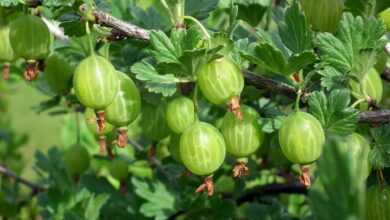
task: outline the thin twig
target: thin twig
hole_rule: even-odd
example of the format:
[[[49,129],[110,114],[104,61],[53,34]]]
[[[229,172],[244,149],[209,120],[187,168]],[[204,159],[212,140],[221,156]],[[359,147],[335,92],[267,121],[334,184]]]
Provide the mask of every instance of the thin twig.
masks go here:
[[[2,165],[0,165],[0,174],[7,177],[14,179],[14,180],[27,186],[32,189],[34,193],[36,193],[41,192],[46,190],[46,188],[42,187],[23,178],[19,176],[15,173],[4,166]]]
[[[291,98],[295,98],[297,93],[297,91],[294,87],[284,83],[275,80],[261,75],[260,74],[256,74],[249,71],[245,71],[245,81],[247,85],[251,85],[259,89],[266,89],[272,92],[274,92],[285,95]]]

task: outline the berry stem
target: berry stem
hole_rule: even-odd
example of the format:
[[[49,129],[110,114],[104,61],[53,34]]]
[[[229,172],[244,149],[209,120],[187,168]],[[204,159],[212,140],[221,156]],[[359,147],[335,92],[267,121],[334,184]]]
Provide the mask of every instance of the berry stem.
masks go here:
[[[302,94],[302,90],[300,89],[298,89],[297,95],[295,103],[295,111],[299,111],[300,110],[300,106],[299,105]]]
[[[198,118],[198,110],[199,106],[198,105],[198,86],[199,85],[195,84],[195,89],[194,87],[193,95],[192,100],[193,98],[194,107],[196,119]]]
[[[366,99],[364,98],[363,98],[356,100],[351,106],[351,108],[354,108],[361,103],[366,101]]]
[[[85,27],[87,35],[88,35],[88,39],[89,47],[91,55],[94,55],[95,52],[94,51],[93,43],[92,42],[91,33],[89,25],[89,23],[87,20],[85,23]]]
[[[235,96],[232,98],[231,99],[228,105],[228,107],[229,111],[233,113],[239,120],[242,120],[243,119],[242,112],[240,110],[240,98],[239,96]]]
[[[106,137],[104,135],[100,135],[102,136],[99,136],[99,145],[100,153],[103,154],[105,153],[107,148]]]
[[[311,186],[310,171],[310,167],[308,166],[301,166],[301,174],[299,178],[300,178],[300,182],[306,187],[309,188],[307,187]]]
[[[98,126],[98,132],[99,134],[103,134],[105,126],[105,112],[103,111],[97,111],[96,114],[96,119]]]
[[[118,134],[117,145],[121,148],[123,148],[127,146],[128,138],[127,131],[128,131],[127,127],[123,127],[118,129]]]
[[[10,64],[8,63],[4,63],[3,68],[3,78],[4,80],[8,80],[10,76]]]
[[[80,127],[79,113],[76,110],[75,114],[76,124],[76,143],[79,144],[80,144],[81,140]]]

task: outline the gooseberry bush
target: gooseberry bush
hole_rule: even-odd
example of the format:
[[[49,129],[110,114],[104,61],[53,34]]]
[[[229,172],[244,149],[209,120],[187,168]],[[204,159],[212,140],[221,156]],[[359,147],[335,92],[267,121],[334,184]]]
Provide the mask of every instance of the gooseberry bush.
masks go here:
[[[0,87],[0,219],[317,219],[354,219],[381,220],[390,219],[390,189],[387,183],[390,179],[390,73],[390,2],[386,0],[1,0],[0,5],[0,61],[3,67]],[[61,134],[56,144],[48,149],[27,145],[29,136],[11,125],[24,116],[11,112],[13,85],[24,83],[48,98],[29,110],[62,121],[60,130],[50,131],[39,125],[46,135]],[[23,127],[33,126],[26,120]],[[32,94],[23,94],[28,100]]]

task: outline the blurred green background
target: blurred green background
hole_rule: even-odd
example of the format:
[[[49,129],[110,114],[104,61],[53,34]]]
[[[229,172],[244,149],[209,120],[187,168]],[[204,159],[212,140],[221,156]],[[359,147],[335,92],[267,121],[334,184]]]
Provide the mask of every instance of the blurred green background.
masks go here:
[[[40,149],[45,153],[50,146],[57,145],[60,139],[62,123],[65,117],[61,116],[50,116],[46,113],[37,114],[37,113],[31,109],[38,106],[40,102],[47,100],[50,97],[42,93],[28,83],[23,81],[8,84],[7,101],[8,99],[8,111],[5,116],[11,118],[11,124],[14,129],[20,133],[28,135],[28,141],[25,146],[21,148],[21,151],[27,164],[26,165],[22,175],[34,179],[33,164],[35,150]]]

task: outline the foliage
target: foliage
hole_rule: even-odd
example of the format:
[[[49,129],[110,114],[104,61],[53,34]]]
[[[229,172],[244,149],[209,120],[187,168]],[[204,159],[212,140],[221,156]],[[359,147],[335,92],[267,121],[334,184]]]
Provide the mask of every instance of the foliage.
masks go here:
[[[10,66],[10,80],[0,80],[0,219],[11,219],[276,219],[365,219],[366,188],[377,182],[384,184],[390,180],[390,125],[382,123],[361,123],[362,110],[356,107],[363,102],[370,112],[384,107],[388,94],[383,94],[383,103],[375,103],[365,94],[359,100],[352,94],[351,81],[359,86],[366,73],[383,62],[378,72],[389,69],[388,56],[383,51],[390,38],[384,24],[375,14],[390,6],[385,0],[346,0],[342,18],[335,33],[317,32],[312,29],[298,0],[82,0],[52,0],[42,1],[20,0],[1,0],[0,5],[0,28],[24,14],[39,15],[45,20],[44,29],[50,25],[50,54],[62,57],[45,70],[48,58],[43,55],[33,65],[20,58],[13,60]],[[96,54],[133,80],[141,96],[141,114],[131,123],[104,134],[99,131],[99,115],[91,120],[83,116],[87,106],[75,95],[74,82],[69,81],[75,67],[92,54]],[[313,116],[320,122],[325,134],[325,144],[319,147],[320,158],[309,164],[291,164],[279,144],[279,130],[297,110]],[[42,103],[37,103],[29,110],[40,116],[49,116],[60,125],[58,130],[45,129],[40,123],[31,126],[24,116],[10,111],[11,93],[19,93],[13,85],[23,83],[23,74],[32,68],[39,73],[37,80],[25,84],[47,97]],[[196,116],[187,123],[207,123],[207,129],[185,129],[173,133],[165,122],[167,103],[183,95],[194,107],[183,109]],[[370,142],[369,162],[372,169],[368,179],[364,174],[363,163],[355,163],[356,159],[341,147],[340,138],[349,135],[356,131]],[[98,61],[93,61],[80,72],[89,72],[89,80],[80,80],[77,93],[88,90],[88,99],[110,98],[100,89],[109,82],[103,80],[104,73],[93,68]],[[225,146],[225,137],[219,134],[229,122],[223,120],[232,120],[236,127],[231,145],[240,149],[252,129],[253,149],[257,151],[238,159],[230,154],[220,154]],[[82,174],[70,174],[64,156],[75,146],[83,146],[91,157],[88,169]],[[47,150],[41,146],[26,147],[30,136],[14,128],[14,122],[47,132],[43,138],[55,135],[61,138]],[[185,166],[192,163],[204,167],[211,164],[214,172],[207,176],[192,175]],[[225,103],[213,104],[206,92],[209,88],[230,99]],[[241,129],[244,108],[251,108],[250,129]],[[299,130],[285,134],[290,139],[308,135],[316,142],[319,138]],[[196,189],[208,189],[210,176],[214,184],[214,195],[209,197],[206,193],[195,193]],[[309,166],[312,186],[305,188],[300,182]],[[113,114],[119,114],[131,101],[123,97]],[[204,77],[206,86],[199,86],[201,72],[208,76],[211,71],[215,76],[214,80]],[[72,71],[65,74],[67,81],[62,83],[57,70]],[[224,60],[232,63],[221,68],[213,68]],[[179,114],[174,108],[172,114],[182,121],[184,113]],[[94,110],[102,111],[108,108],[110,100],[106,100],[105,105]],[[237,168],[244,174],[241,178],[234,178]],[[240,88],[232,95],[228,92],[235,86]],[[130,34],[130,26],[135,24],[138,29]],[[203,146],[219,145],[217,151]],[[34,100],[31,94],[23,94],[23,98]],[[120,161],[120,168],[115,167],[114,157]],[[141,32],[148,36],[141,39],[137,37]],[[116,29],[125,26],[126,34]],[[120,148],[120,140],[128,146]],[[67,37],[58,38],[58,31]],[[308,155],[307,146],[300,146]],[[108,14],[120,20],[109,19]],[[29,158],[33,158],[33,164],[28,164]],[[110,90],[112,96],[120,94]],[[243,76],[246,84],[242,90]],[[56,87],[63,85],[60,93]],[[383,83],[384,90],[390,85]],[[181,135],[189,133],[184,140]]]

